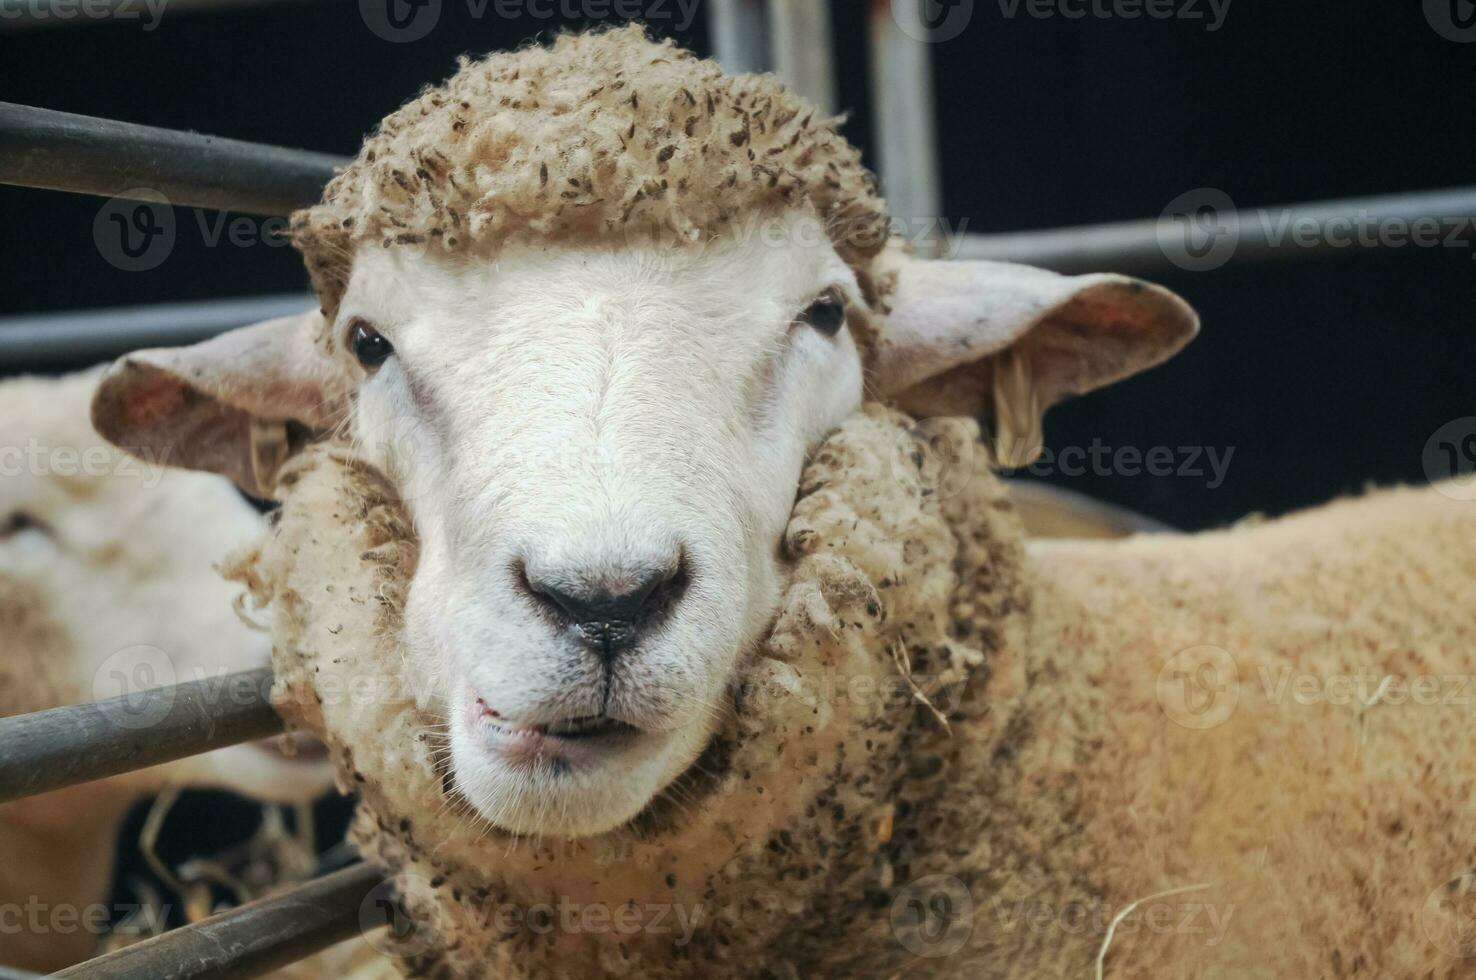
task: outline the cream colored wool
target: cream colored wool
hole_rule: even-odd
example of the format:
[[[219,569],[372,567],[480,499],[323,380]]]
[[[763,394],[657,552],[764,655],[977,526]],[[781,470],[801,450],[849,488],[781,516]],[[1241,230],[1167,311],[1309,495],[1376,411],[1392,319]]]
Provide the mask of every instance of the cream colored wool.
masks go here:
[[[293,216],[294,235],[330,319],[347,281],[352,250],[363,245],[423,245],[433,253],[488,255],[508,241],[630,243],[634,237],[677,245],[740,231],[735,223],[784,209],[809,208],[822,219],[841,256],[856,269],[869,302],[880,292],[868,269],[888,236],[888,214],[858,153],[814,107],[786,91],[773,76],[725,76],[714,62],[697,58],[668,41],[650,42],[638,25],[603,32],[560,36],[553,45],[462,60],[458,73],[385,118],[352,164],[328,185],[322,203]]]
[[[412,935],[405,972],[427,976],[835,976],[1092,977],[1101,952],[1106,977],[1451,977],[1466,974],[1475,941],[1465,893],[1476,857],[1469,700],[1392,698],[1389,683],[1352,703],[1310,704],[1281,675],[1317,678],[1324,692],[1341,676],[1465,678],[1476,641],[1476,509],[1423,489],[1375,494],[1276,522],[1207,535],[1025,544],[1002,485],[982,467],[959,491],[956,472],[940,481],[896,414],[872,406],[828,440],[807,470],[784,542],[791,580],[770,639],[746,661],[739,707],[693,773],[628,830],[585,841],[515,840],[475,819],[448,780],[438,734],[444,719],[397,642],[397,617],[415,546],[384,482],[336,448],[317,448],[290,465],[281,520],[272,536],[237,566],[274,625],[280,709],[295,723],[330,740],[344,785],[363,793],[354,840],[392,873],[424,930]],[[1238,698],[1233,713],[1208,729],[1176,699],[1178,651],[1210,643],[1226,650],[1239,676],[1209,677]],[[583,909],[633,909],[634,934],[584,927]],[[867,692],[897,690],[904,665],[932,704]],[[952,914],[952,929],[915,929],[917,906]],[[678,945],[674,908],[701,917],[690,944]],[[971,422],[951,421],[954,438],[978,435]],[[553,922],[519,919],[543,902]]]

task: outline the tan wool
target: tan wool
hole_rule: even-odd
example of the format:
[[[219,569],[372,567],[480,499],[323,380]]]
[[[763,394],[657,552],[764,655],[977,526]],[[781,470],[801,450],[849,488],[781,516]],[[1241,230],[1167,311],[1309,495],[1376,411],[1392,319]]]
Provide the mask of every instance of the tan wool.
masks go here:
[[[330,743],[343,785],[362,794],[353,837],[366,856],[384,866],[421,927],[403,939],[399,969],[420,977],[940,976],[1016,980],[1038,977],[1455,977],[1463,974],[1476,938],[1466,912],[1476,854],[1468,694],[1461,698],[1476,637],[1476,558],[1451,542],[1476,540],[1476,509],[1430,488],[1377,493],[1285,519],[1211,534],[1026,544],[1010,499],[981,457],[967,472],[940,470],[925,448],[931,439],[975,440],[973,422],[933,420],[924,439],[905,417],[872,405],[821,446],[807,470],[783,544],[789,582],[770,636],[744,659],[728,722],[700,762],[631,826],[591,840],[515,839],[481,821],[459,795],[444,755],[444,708],[399,639],[400,605],[415,564],[416,542],[388,484],[341,448],[317,447],[289,465],[280,522],[260,547],[236,563],[274,630],[279,710]],[[1185,677],[1202,681],[1204,646],[1215,682],[1184,695]],[[1372,678],[1346,698],[1342,679]]]

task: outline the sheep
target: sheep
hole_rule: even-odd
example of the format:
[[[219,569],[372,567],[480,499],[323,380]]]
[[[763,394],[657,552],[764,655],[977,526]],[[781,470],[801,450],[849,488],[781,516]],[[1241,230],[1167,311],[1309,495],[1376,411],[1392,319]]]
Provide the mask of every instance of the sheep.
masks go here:
[[[1242,680],[1297,664],[1455,667],[1473,570],[1432,543],[1469,533],[1468,516],[1426,491],[1386,494],[1253,530],[1104,542],[1027,542],[991,464],[1018,466],[1040,448],[1042,414],[1054,403],[1162,363],[1193,337],[1199,321],[1170,291],[1117,275],[1063,276],[1004,263],[917,260],[886,240],[887,211],[852,147],[772,78],[733,77],[632,27],[473,61],[387,119],[316,205],[292,221],[321,307],[182,350],[136,352],[109,369],[92,407],[99,432],[137,454],[174,446],[178,463],[211,469],[284,503],[269,538],[232,565],[272,624],[279,710],[329,742],[341,783],[362,795],[353,835],[423,926],[387,941],[403,969],[434,976],[1182,975],[1444,974],[1459,966],[1416,923],[1450,939],[1468,862],[1450,734],[1428,728],[1435,714],[1396,710],[1385,684],[1345,716],[1263,699],[1209,731],[1173,685],[1226,679],[1220,645]],[[1304,767],[1272,764],[1261,730],[1305,736]],[[1188,907],[1214,913],[1214,939],[1153,924]],[[1409,615],[1354,607],[1354,585],[1399,597]],[[1288,821],[1304,816],[1327,846],[1299,843]],[[1324,637],[1340,620],[1359,624],[1357,637]]]
[[[1027,542],[1008,494],[980,452],[964,489],[940,500],[938,466],[914,446],[938,435],[969,446],[978,431],[966,420],[913,421],[872,404],[821,445],[804,475],[783,544],[792,572],[772,631],[735,683],[734,709],[700,761],[633,823],[593,838],[510,837],[478,818],[449,775],[439,706],[399,632],[419,543],[392,484],[344,447],[316,447],[284,469],[282,520],[231,569],[273,615],[280,710],[295,724],[328,738],[345,785],[361,792],[355,843],[391,871],[418,925],[400,936],[412,975],[532,977],[790,975],[1089,976],[1100,960],[1112,976],[1317,977],[1356,963],[1370,976],[1455,976],[1469,952],[1470,767],[1459,764],[1470,703],[1457,689],[1476,631],[1476,559],[1442,544],[1476,534],[1476,511],[1435,490],[1382,492],[1285,519],[1203,535],[1142,536],[1120,541]],[[1192,695],[1210,702],[1196,713],[1181,684],[1206,665],[1224,671]],[[1366,688],[1340,700],[1338,680],[1366,678]],[[1417,697],[1422,677],[1441,683]]]
[[[189,680],[268,663],[269,638],[246,627],[231,608],[240,591],[224,582],[211,566],[260,532],[260,517],[229,482],[215,476],[164,469],[167,457],[139,462],[104,444],[90,428],[87,407],[100,372],[93,370],[58,379],[20,378],[0,382],[0,630],[7,637],[0,663],[0,717],[121,693],[112,675],[123,670],[131,687]],[[289,801],[320,795],[331,781],[326,761],[308,754],[291,760],[269,744],[241,746],[0,806],[0,924],[0,962],[35,969],[58,969],[88,955],[108,917],[96,918],[108,895],[120,823],[129,806],[168,781],[226,788],[261,798]],[[32,921],[63,923],[36,930]]]

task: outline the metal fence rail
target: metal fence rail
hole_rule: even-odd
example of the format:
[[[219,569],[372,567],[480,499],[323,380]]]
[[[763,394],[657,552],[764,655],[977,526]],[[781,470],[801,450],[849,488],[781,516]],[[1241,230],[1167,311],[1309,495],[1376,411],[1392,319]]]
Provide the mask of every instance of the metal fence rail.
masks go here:
[[[259,669],[122,695],[113,698],[0,719],[0,803],[170,761],[218,748],[281,733],[284,725],[270,705],[271,669]]]
[[[326,154],[289,149],[0,102],[0,183],[109,197],[132,197],[139,188],[164,196],[172,204],[279,217],[318,200],[324,185],[344,159]]]
[[[234,980],[261,976],[358,934],[361,928],[361,906],[383,878],[375,867],[361,862],[318,878],[277,895],[254,901],[58,972],[54,977],[96,980]],[[381,926],[388,923],[388,912],[371,908]]]

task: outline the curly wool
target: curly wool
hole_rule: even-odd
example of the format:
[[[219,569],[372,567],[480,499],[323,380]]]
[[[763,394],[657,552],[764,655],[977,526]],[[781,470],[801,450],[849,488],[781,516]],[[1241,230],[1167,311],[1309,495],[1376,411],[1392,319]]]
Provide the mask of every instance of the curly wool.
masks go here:
[[[582,841],[514,840],[479,821],[456,792],[440,743],[444,710],[398,640],[398,609],[415,562],[415,541],[388,485],[341,450],[319,447],[294,462],[278,529],[236,569],[272,613],[280,711],[330,742],[343,784],[362,793],[353,836],[365,854],[385,867],[422,928],[401,938],[399,970],[435,977],[958,976],[1004,979],[1046,976],[1457,977],[1476,947],[1468,900],[1476,888],[1468,691],[1476,629],[1476,556],[1476,508],[1431,489],[1381,492],[1285,519],[1201,536],[1141,536],[1117,542],[1022,542],[1013,506],[985,466],[940,471],[922,447],[939,440],[971,446],[973,423],[932,420],[929,430],[873,406],[824,443],[805,475],[784,544],[791,577],[771,636],[743,668],[743,696],[713,747],[670,794],[625,831]],[[874,696],[909,673],[930,701]],[[1190,698],[1184,678],[1203,683],[1206,644],[1215,683]],[[677,910],[697,923],[688,943],[678,942]],[[1338,681],[1367,678],[1344,696]]]
[[[563,35],[552,45],[461,61],[459,72],[384,119],[353,163],[327,186],[321,204],[293,215],[293,231],[326,311],[336,310],[356,247],[417,244],[435,253],[489,252],[510,241],[624,243],[649,240],[668,245],[700,242],[731,232],[736,221],[755,218],[780,207],[813,209],[873,303],[885,290],[871,273],[871,261],[886,243],[889,216],[857,151],[836,131],[839,120],[820,118],[816,109],[785,90],[773,76],[724,76],[714,61],[700,59],[667,41],[651,42],[639,26],[594,33]]]
[[[439,737],[445,713],[398,642],[399,603],[414,562],[415,543],[387,485],[340,449],[312,449],[287,470],[281,517],[271,539],[238,563],[236,573],[273,612],[279,709],[294,725],[322,735],[331,746],[345,786],[362,794],[353,838],[365,853],[396,874],[396,886],[425,929],[411,936],[405,968],[416,975],[553,977],[746,975],[761,967],[873,972],[882,962],[898,969],[913,957],[894,937],[890,896],[916,875],[958,872],[952,845],[979,836],[986,819],[976,803],[993,779],[987,761],[1004,728],[998,706],[1016,702],[1023,679],[1008,649],[1022,626],[1019,531],[998,483],[984,473],[960,496],[939,502],[936,464],[919,449],[903,415],[873,407],[848,423],[819,450],[805,476],[784,544],[791,563],[788,587],[772,634],[744,667],[738,708],[692,772],[625,830],[585,841],[514,840],[475,817],[450,781]],[[631,910],[637,929],[587,934],[543,930],[521,914],[539,906]],[[368,676],[386,677],[369,698],[348,695]],[[976,440],[973,423],[955,421],[948,437]],[[689,943],[678,945],[680,921],[696,922]]]

